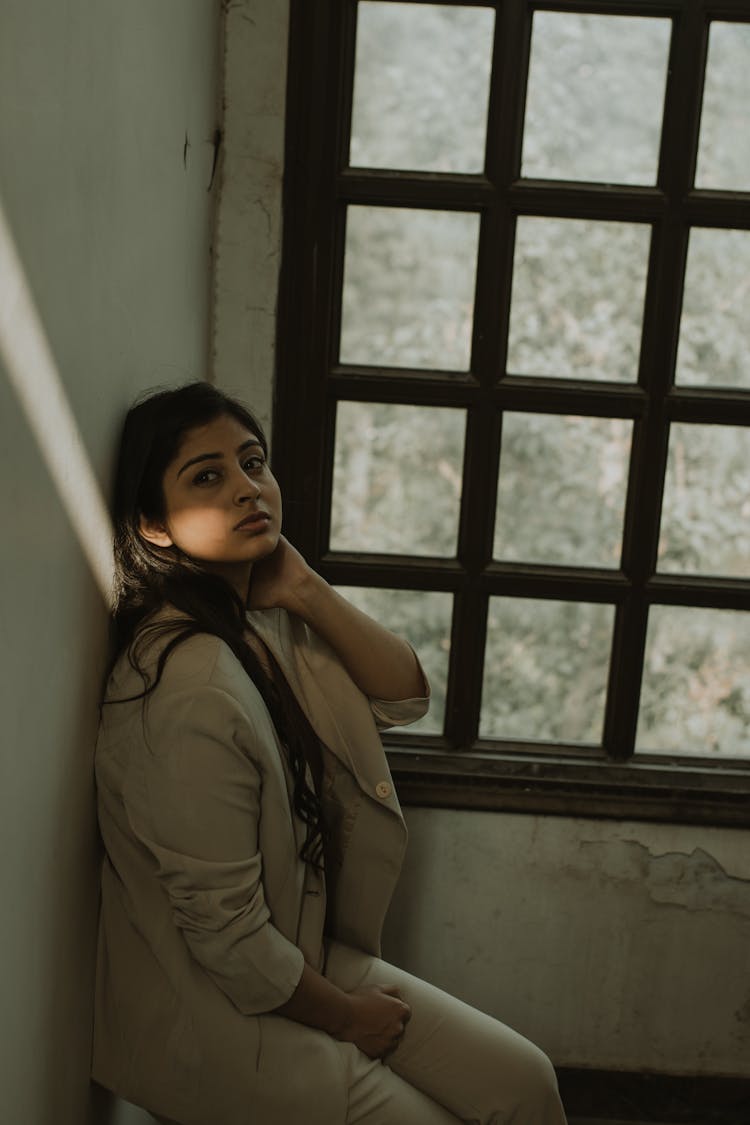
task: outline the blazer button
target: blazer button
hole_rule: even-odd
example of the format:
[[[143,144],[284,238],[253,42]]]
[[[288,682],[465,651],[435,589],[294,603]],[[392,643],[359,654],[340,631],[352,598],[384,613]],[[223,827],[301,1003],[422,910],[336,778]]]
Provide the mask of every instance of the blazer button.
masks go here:
[[[380,781],[376,786],[375,790],[378,797],[382,799],[385,799],[391,796],[392,792],[392,787],[390,783],[386,781]]]

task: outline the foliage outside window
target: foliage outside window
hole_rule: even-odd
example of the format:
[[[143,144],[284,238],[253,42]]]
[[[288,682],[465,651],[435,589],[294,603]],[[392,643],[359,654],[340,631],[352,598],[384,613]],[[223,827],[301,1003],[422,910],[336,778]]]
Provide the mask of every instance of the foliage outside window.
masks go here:
[[[412,640],[434,682],[432,713],[409,731],[389,736],[392,762],[411,800],[746,822],[750,779],[750,128],[750,6],[743,0],[569,4],[556,11],[522,0],[476,3],[326,0],[317,5],[292,4],[285,234],[275,463],[291,501],[287,526],[316,566],[363,608]]]

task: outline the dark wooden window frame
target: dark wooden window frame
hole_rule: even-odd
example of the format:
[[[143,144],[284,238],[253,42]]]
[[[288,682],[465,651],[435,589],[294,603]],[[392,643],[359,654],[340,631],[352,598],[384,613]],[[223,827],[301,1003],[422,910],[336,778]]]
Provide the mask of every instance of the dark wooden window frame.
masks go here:
[[[455,595],[445,737],[385,735],[390,762],[405,803],[735,825],[750,825],[750,761],[633,753],[649,605],[660,604],[750,610],[750,581],[655,574],[661,499],[670,421],[750,426],[750,392],[673,386],[689,228],[693,226],[750,229],[750,194],[693,189],[709,21],[750,21],[750,0],[611,0],[541,3],[530,0],[416,0],[495,8],[496,26],[487,133],[489,139],[485,174],[465,175],[354,169],[347,167],[357,0],[291,0],[282,274],[279,302],[273,460],[284,493],[286,532],[323,576],[335,584],[446,591]],[[532,14],[536,10],[661,16],[674,20],[657,186],[637,187],[520,179],[520,151]],[[515,221],[519,214],[639,222],[652,226],[639,376],[634,385],[516,376],[504,371]],[[337,359],[346,213],[349,203],[475,212],[481,215],[471,372],[453,373],[343,365]],[[492,562],[492,526],[504,409],[626,418],[634,421],[621,571]],[[456,560],[328,551],[335,414],[340,399],[459,407],[467,412],[463,494]],[[603,602],[616,606],[603,748],[477,739],[488,596],[499,594]]]

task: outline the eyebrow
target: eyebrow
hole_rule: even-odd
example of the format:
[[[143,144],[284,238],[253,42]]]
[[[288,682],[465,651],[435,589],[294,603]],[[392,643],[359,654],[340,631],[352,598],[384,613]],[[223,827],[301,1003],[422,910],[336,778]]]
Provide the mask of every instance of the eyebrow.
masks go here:
[[[225,456],[220,452],[208,452],[196,456],[185,462],[179,470],[177,474],[178,478],[189,467],[197,463],[210,460],[222,460]],[[238,446],[236,452],[238,455],[247,449],[252,446],[258,446],[262,451],[262,446],[256,437],[244,442]]]

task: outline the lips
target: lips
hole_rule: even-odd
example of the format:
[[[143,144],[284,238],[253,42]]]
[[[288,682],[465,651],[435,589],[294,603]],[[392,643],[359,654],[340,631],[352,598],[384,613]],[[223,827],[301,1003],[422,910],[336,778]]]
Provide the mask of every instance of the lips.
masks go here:
[[[270,513],[259,511],[253,513],[246,517],[236,525],[235,530],[262,526],[270,522],[271,518]]]

